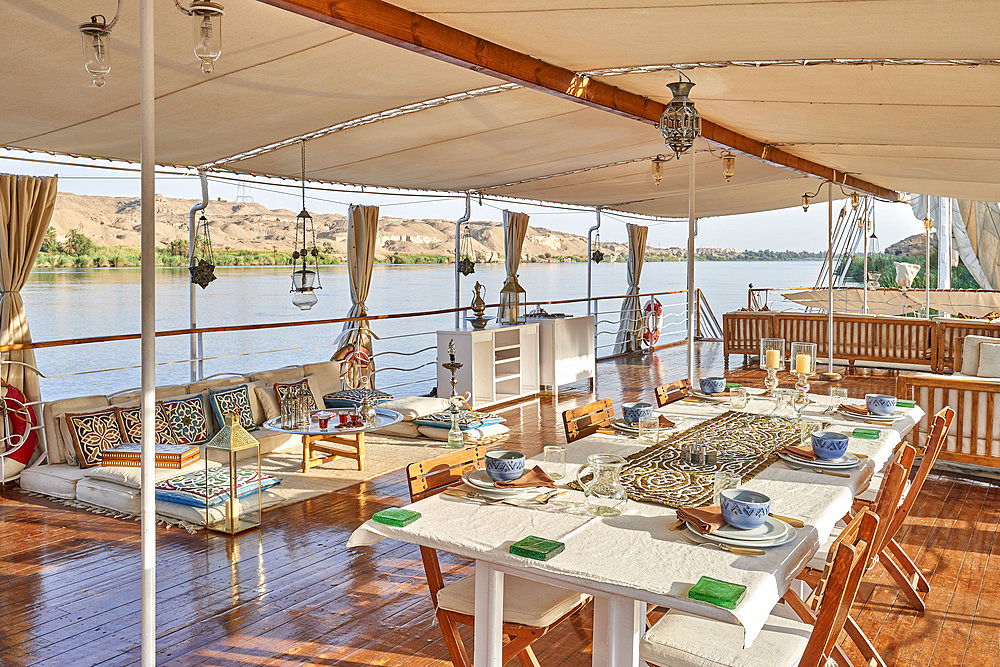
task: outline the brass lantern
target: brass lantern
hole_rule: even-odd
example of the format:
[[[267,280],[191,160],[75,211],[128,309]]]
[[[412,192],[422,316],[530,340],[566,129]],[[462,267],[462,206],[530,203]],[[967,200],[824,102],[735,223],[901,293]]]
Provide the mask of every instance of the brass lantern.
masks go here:
[[[93,15],[89,21],[79,25],[78,29],[82,37],[84,56],[84,66],[92,78],[93,86],[102,87],[106,84],[105,77],[111,72],[110,47],[111,28],[117,20],[117,15],[109,25],[103,15]]]
[[[500,311],[498,315],[498,321],[504,324],[514,325],[523,324],[526,320],[526,291],[519,285],[516,275],[511,275],[500,291]]]
[[[301,176],[302,210],[296,217],[295,244],[292,254],[293,271],[291,275],[292,286],[290,291],[294,294],[292,303],[301,310],[309,310],[317,303],[318,299],[314,291],[322,288],[319,278],[318,263],[318,249],[316,245],[315,231],[312,217],[306,209],[305,194],[305,141],[301,142]]]
[[[729,183],[734,175],[735,165],[735,155],[729,151],[725,151],[722,156],[724,171],[724,175],[726,183]]]
[[[701,132],[701,117],[694,104],[688,97],[690,91],[695,84],[689,79],[685,82],[683,79],[666,85],[673,95],[673,99],[667,104],[659,122],[659,129],[667,144],[677,157],[689,150]],[[679,72],[681,77],[688,78],[683,73]]]
[[[662,180],[663,170],[663,165],[668,159],[662,155],[658,155],[652,159],[651,162],[652,175],[655,185],[659,186]]]
[[[231,535],[261,525],[261,492],[260,443],[243,427],[239,415],[227,412],[224,426],[205,446],[205,494],[206,528]],[[213,467],[210,462],[222,464]]]

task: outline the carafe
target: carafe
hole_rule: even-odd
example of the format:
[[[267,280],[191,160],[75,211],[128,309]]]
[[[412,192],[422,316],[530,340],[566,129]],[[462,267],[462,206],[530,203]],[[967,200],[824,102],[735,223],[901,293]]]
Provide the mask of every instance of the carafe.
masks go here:
[[[588,457],[587,463],[577,471],[577,481],[584,490],[586,507],[589,512],[598,516],[616,516],[620,514],[627,500],[627,494],[620,478],[622,468],[626,461],[621,456],[610,454],[595,454]],[[592,478],[587,484],[582,479],[588,471],[592,474]]]

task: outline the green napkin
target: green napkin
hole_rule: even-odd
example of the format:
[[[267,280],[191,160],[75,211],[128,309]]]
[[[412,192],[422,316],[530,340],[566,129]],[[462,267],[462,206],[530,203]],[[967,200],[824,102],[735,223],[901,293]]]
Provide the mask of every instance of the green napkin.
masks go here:
[[[916,405],[915,401],[911,400],[901,399],[897,399],[897,407],[908,408],[912,408]]]
[[[874,429],[856,428],[852,433],[852,437],[867,439],[878,439],[880,436],[880,432]]]
[[[746,586],[723,581],[706,576],[702,576],[699,580],[688,592],[689,598],[707,602],[726,609],[734,609],[736,605],[743,596],[746,590]]]
[[[422,515],[418,512],[401,508],[389,508],[375,513],[372,517],[373,521],[387,525],[398,527],[402,527],[407,525],[420,518]]]
[[[510,545],[509,552],[513,554],[537,560],[545,561],[550,559],[561,552],[565,549],[565,544],[554,540],[550,540],[534,536],[528,536]]]
[[[741,384],[733,382],[727,382],[725,386],[728,389],[737,388],[741,388],[742,386]]]

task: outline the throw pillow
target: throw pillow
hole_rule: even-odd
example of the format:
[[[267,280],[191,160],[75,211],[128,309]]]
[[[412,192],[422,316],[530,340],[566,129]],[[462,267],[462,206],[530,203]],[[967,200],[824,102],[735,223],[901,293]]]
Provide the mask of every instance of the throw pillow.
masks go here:
[[[249,385],[243,384],[237,386],[216,391],[209,390],[209,398],[214,416],[217,424],[221,425],[225,424],[224,414],[238,413],[241,425],[249,431],[257,429],[252,410],[249,393]]]
[[[980,377],[989,378],[1000,377],[1000,344],[982,342],[979,347],[979,363],[977,375]]]
[[[392,395],[375,389],[361,388],[359,389],[349,389],[331,393],[324,396],[325,406],[329,408],[351,408],[360,406],[366,396],[371,396],[376,405],[383,403],[394,398]]]
[[[494,424],[477,428],[462,430],[463,440],[466,444],[492,442],[508,435],[511,430],[504,424]],[[424,426],[418,426],[419,434],[432,439],[442,441],[447,440],[448,430],[434,427]]]
[[[462,431],[505,423],[506,419],[496,414],[479,412],[475,414],[469,410],[459,410],[459,427]],[[418,425],[435,428],[450,429],[451,425],[451,411],[445,410],[416,418],[412,421]]]
[[[303,379],[295,382],[285,383],[275,383],[273,388],[280,415],[280,407],[285,397],[293,390],[302,391],[306,401],[308,410],[311,412],[318,409],[307,379]]]
[[[65,414],[64,421],[68,428],[76,452],[79,468],[89,468],[100,464],[102,450],[122,443],[121,431],[116,408],[108,408],[101,411],[89,413]]]
[[[971,376],[977,375],[980,361],[980,345],[985,342],[992,343],[1000,343],[1000,338],[996,338],[974,335],[964,337],[962,366],[960,370],[961,374]]]
[[[403,415],[403,421],[411,421],[416,418],[426,415],[444,410],[449,406],[449,401],[444,398],[416,396],[402,397],[381,403],[380,407],[398,412]]]
[[[131,443],[141,443],[141,407],[121,408],[117,409],[121,432],[122,442]],[[176,440],[169,424],[169,419],[162,403],[157,402],[155,409],[155,444],[176,444]]]
[[[230,477],[229,467],[221,466],[209,469],[206,477],[206,470],[201,470],[180,475],[156,483],[156,499],[200,507],[219,505],[229,499]],[[241,468],[236,470],[236,498],[245,497],[258,492],[258,486],[262,490],[280,483],[280,478],[265,474],[259,474],[257,470],[248,468]]]
[[[177,444],[200,445],[211,439],[203,397],[199,394],[188,397],[164,401],[163,406],[166,411],[168,423],[174,435]]]

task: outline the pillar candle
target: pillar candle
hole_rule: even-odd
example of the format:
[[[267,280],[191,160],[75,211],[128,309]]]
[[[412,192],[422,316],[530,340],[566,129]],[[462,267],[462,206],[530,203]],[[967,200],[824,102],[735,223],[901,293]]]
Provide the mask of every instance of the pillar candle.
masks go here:
[[[765,368],[780,368],[780,351],[775,349],[770,349],[765,351]]]
[[[807,354],[797,354],[795,360],[795,372],[801,374],[809,374],[811,371],[811,356]]]

